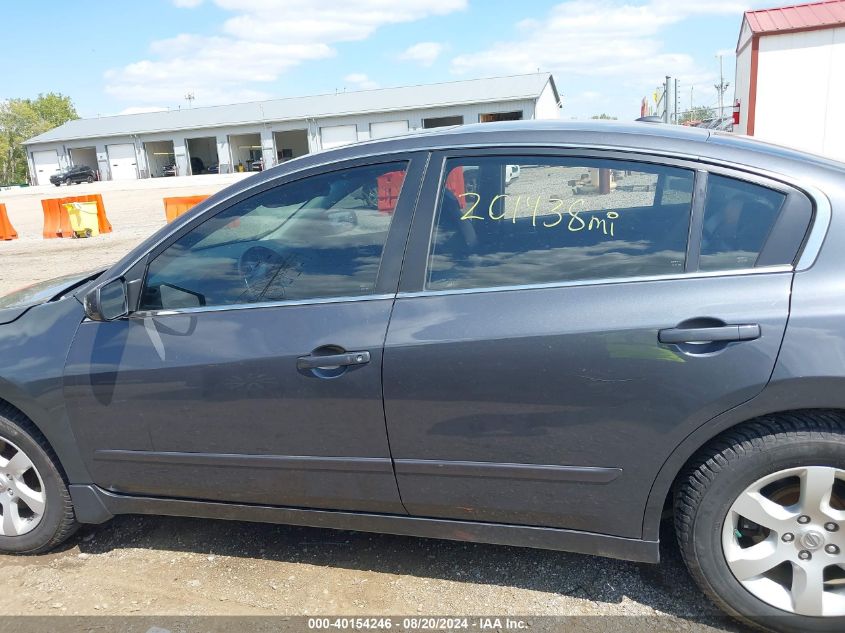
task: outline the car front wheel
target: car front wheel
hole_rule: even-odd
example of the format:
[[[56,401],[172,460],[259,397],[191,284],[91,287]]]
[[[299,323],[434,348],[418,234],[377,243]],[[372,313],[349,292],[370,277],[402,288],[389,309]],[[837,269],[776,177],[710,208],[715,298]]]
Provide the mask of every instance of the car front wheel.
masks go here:
[[[44,552],[59,544],[73,534],[77,527],[70,497],[56,458],[48,444],[28,420],[12,408],[0,405],[0,552],[27,554]]]
[[[679,480],[675,496],[675,525],[681,551],[689,570],[703,591],[726,612],[745,622],[767,630],[783,632],[845,631],[845,426],[835,412],[804,412],[756,420],[722,435],[700,453]]]

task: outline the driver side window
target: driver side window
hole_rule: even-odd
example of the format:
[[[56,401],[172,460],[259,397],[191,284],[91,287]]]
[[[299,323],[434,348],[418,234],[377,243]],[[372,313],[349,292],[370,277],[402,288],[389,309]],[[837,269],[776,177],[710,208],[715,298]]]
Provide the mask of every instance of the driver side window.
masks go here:
[[[199,225],[173,243],[150,263],[140,305],[140,310],[154,310],[366,295],[374,291],[384,246],[404,178],[407,162],[350,168],[306,178],[279,186],[237,203]]]

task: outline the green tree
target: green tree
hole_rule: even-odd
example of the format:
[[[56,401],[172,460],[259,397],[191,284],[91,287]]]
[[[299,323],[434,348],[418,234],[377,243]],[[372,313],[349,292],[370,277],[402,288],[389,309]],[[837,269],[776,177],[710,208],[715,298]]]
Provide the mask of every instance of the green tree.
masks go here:
[[[712,107],[706,106],[697,106],[683,113],[682,113],[680,122],[683,123],[690,121],[702,121],[716,117],[716,112]]]
[[[617,117],[608,115],[604,113],[601,114],[592,116],[591,119],[598,120],[617,120]]]
[[[34,99],[10,99],[0,102],[0,184],[8,184],[23,183],[27,181],[27,169],[26,150],[22,143],[31,138],[56,127],[70,120],[79,118],[70,97],[53,92],[45,94],[40,94]]]

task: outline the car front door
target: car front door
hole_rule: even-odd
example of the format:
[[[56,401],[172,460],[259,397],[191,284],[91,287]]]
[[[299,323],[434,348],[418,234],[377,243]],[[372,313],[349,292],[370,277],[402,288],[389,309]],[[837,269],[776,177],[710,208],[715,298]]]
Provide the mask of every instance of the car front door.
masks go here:
[[[528,150],[524,152],[481,151],[443,154],[434,160],[422,192],[385,348],[385,409],[399,487],[406,508],[413,515],[576,529],[639,538],[646,498],[659,467],[690,429],[760,393],[772,371],[788,317],[792,261],[809,221],[809,209],[799,200],[792,238],[781,221],[795,194],[759,185],[752,176],[724,177],[687,163],[626,154]]]
[[[384,163],[357,163],[287,177],[213,208],[168,238],[124,276],[129,287],[143,277],[137,306],[127,318],[109,322],[85,321],[80,327],[66,363],[65,398],[73,430],[86,455],[94,484],[121,493],[320,508],[402,513],[388,446],[383,412],[381,370],[383,342],[398,283],[399,268],[424,163],[417,156],[401,156]]]

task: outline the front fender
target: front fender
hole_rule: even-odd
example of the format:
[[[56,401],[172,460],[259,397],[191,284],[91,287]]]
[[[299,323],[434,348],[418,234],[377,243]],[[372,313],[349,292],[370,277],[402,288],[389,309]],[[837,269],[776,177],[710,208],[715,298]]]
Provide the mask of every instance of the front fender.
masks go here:
[[[84,316],[83,308],[72,296],[63,299],[34,306],[14,321],[0,326],[0,398],[23,413],[43,434],[57,455],[70,483],[89,483],[91,479],[82,459],[65,412],[63,393],[63,372],[68,349]]]

